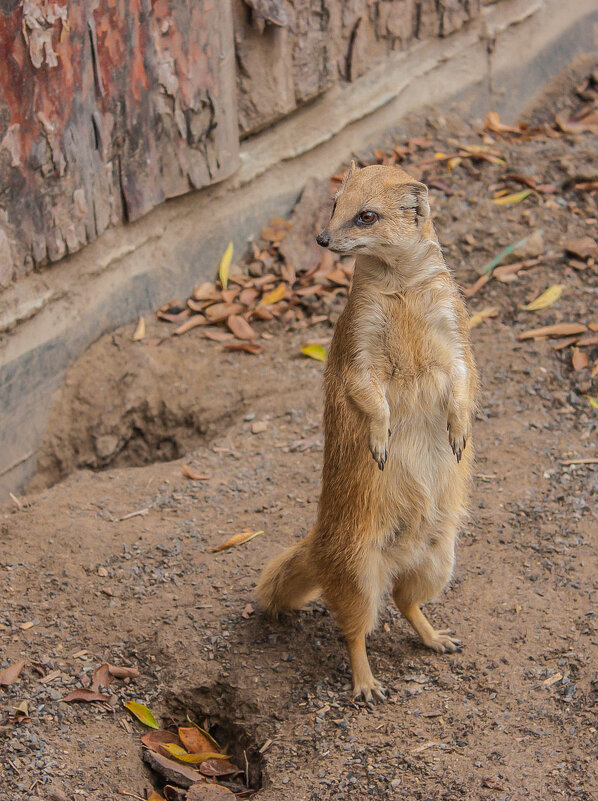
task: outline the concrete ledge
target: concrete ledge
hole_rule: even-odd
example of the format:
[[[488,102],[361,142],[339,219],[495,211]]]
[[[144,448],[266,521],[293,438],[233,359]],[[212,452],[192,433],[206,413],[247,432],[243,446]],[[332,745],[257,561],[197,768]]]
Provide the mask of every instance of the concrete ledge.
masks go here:
[[[10,491],[19,491],[35,471],[35,454],[45,428],[54,394],[71,362],[104,333],[177,295],[185,298],[195,282],[212,276],[225,243],[232,238],[238,253],[269,216],[289,212],[309,175],[328,175],[353,152],[380,139],[387,131],[399,128],[403,115],[429,104],[444,106],[457,103],[465,116],[480,116],[492,107],[511,120],[532,104],[550,81],[580,55],[598,52],[598,11],[594,0],[579,0],[575,4],[552,0],[515,0],[486,8],[482,20],[445,39],[420,44],[379,66],[351,84],[339,86],[274,127],[243,142],[240,171],[218,186],[168,202],[137,222],[118,229],[112,229],[82,251],[40,274],[28,277],[0,297],[0,500]]]

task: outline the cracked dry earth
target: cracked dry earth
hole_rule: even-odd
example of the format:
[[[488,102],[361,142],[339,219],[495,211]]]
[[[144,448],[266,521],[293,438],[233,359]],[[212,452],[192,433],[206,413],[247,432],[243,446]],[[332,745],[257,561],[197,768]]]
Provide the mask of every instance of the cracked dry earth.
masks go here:
[[[294,356],[302,342],[298,333],[281,334],[260,357],[223,353],[211,342],[198,349],[191,337],[169,342],[189,370],[216,365],[204,388],[215,404],[227,402],[224,389],[231,380],[244,388],[225,425],[182,461],[74,474],[57,486],[27,498],[25,508],[2,507],[0,555],[3,571],[1,629],[3,661],[30,660],[19,680],[1,694],[4,710],[28,700],[30,720],[4,725],[2,799],[52,798],[48,787],[59,788],[67,798],[116,799],[120,790],[140,795],[156,781],[141,761],[138,723],[125,723],[121,700],[136,697],[166,721],[186,711],[256,749],[273,740],[256,762],[262,773],[262,801],[324,799],[595,798],[596,591],[591,535],[597,524],[591,506],[596,466],[563,466],[561,459],[588,456],[592,421],[566,404],[555,408],[551,393],[561,380],[560,367],[546,344],[517,343],[512,329],[495,322],[472,330],[484,388],[475,434],[478,455],[470,518],[462,534],[453,585],[427,610],[435,624],[454,626],[464,643],[463,652],[441,656],[424,650],[390,604],[368,644],[373,668],[391,692],[387,703],[371,707],[351,702],[347,690],[350,676],[344,644],[331,616],[320,605],[273,624],[246,610],[264,560],[305,533],[315,517],[321,458],[321,364]],[[130,685],[113,685],[110,705],[67,705],[59,700],[103,660],[138,666],[142,675]],[[265,532],[245,545],[216,554],[209,550],[243,528]],[[195,482],[181,476],[182,462],[210,477]],[[58,678],[45,685],[39,675],[58,670]],[[119,521],[128,513],[146,509],[147,513]],[[109,339],[98,353],[109,356]]]

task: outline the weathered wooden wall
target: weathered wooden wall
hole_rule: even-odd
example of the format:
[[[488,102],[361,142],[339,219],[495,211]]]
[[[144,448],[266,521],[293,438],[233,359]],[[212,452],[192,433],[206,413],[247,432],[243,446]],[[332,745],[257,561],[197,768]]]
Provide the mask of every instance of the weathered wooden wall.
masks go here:
[[[136,219],[166,199],[214,183],[232,174],[237,169],[239,141],[289,114],[340,81],[351,82],[383,58],[419,39],[448,35],[479,15],[480,0],[215,0],[0,0],[0,289],[25,275],[80,249],[113,224]]]
[[[254,133],[322,93],[337,81],[352,81],[392,52],[405,48],[415,40],[449,35],[477,16],[480,10],[480,0],[333,0],[233,0],[237,73],[239,126],[242,136]]]
[[[236,169],[238,152],[231,8],[228,2],[203,0],[0,0],[0,287],[30,270],[73,253],[114,223],[138,218],[163,200],[220,180]]]

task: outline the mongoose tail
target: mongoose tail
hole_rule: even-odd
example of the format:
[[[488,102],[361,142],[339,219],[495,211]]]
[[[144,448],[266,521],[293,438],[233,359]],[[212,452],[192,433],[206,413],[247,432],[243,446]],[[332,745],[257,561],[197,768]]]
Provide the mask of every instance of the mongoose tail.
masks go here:
[[[268,614],[273,617],[277,617],[279,613],[293,609],[301,609],[319,596],[320,590],[318,583],[310,567],[309,548],[309,536],[289,548],[271,560],[264,569],[257,587],[257,595],[260,607]]]

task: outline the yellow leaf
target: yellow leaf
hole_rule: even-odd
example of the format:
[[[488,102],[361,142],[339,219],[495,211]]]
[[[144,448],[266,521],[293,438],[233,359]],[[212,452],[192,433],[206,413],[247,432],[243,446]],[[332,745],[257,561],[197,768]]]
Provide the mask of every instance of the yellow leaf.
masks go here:
[[[148,727],[155,729],[160,729],[153,714],[145,705],[135,701],[127,701],[122,705],[127,709],[141,722]]]
[[[200,764],[209,759],[223,759],[228,758],[228,755],[210,751],[199,753],[189,753],[179,746],[172,743],[166,743],[161,746],[162,749],[166,751],[177,760],[184,763],[193,764]]]
[[[526,310],[531,311],[537,311],[548,307],[555,303],[561,296],[565,285],[555,284],[550,287],[546,290],[532,302],[522,307]]]
[[[139,341],[144,339],[146,332],[145,319],[140,315],[133,337],[133,341]]]
[[[185,748],[175,743],[163,743],[159,746],[168,752],[171,756],[177,757],[189,755]]]
[[[449,170],[452,170],[458,166],[462,161],[463,160],[459,157],[452,157],[454,158],[450,158],[447,162],[447,166]]]
[[[232,536],[224,543],[210,550],[213,552],[217,552],[225,550],[247,542],[264,532],[261,530],[256,532],[243,532]]]
[[[434,158],[438,160],[444,159],[447,158],[447,154],[443,152],[437,152],[434,154]]]
[[[590,404],[593,409],[598,409],[598,397],[591,396],[589,395],[584,396],[587,398]]]
[[[496,317],[498,314],[498,309],[495,307],[486,307],[479,312],[473,315],[469,319],[468,324],[470,329],[471,329],[479,325],[486,319],[492,317]]]
[[[325,362],[327,357],[326,351],[324,347],[320,345],[306,345],[301,349],[301,353],[313,359],[320,361]]]
[[[221,259],[219,266],[219,278],[223,289],[227,289],[228,283],[229,269],[232,261],[234,249],[232,240],[230,241]]]
[[[259,305],[272,305],[278,302],[283,299],[286,293],[286,285],[282,283],[273,290],[265,294],[261,300]]]
[[[518,203],[522,201],[530,195],[532,191],[531,189],[526,189],[519,192],[511,194],[496,198],[494,198],[492,202],[498,205],[513,205]]]

